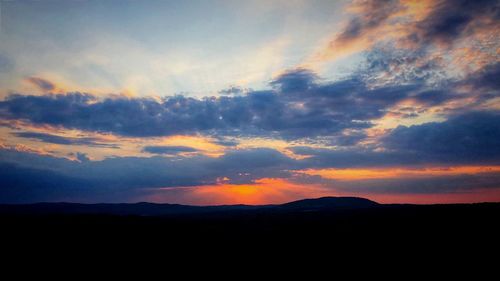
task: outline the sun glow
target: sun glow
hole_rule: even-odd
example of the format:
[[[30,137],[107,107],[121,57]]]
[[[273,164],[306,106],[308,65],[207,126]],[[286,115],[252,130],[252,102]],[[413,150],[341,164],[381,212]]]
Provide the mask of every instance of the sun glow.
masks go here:
[[[335,190],[318,185],[311,184],[305,185],[291,182],[284,179],[270,178],[257,179],[254,183],[246,184],[227,184],[225,183],[192,187],[166,188],[159,190],[155,190],[154,194],[145,199],[155,202],[162,202],[177,203],[197,205],[216,205],[239,204],[255,205],[268,204],[279,204],[306,198],[328,196],[335,196]]]

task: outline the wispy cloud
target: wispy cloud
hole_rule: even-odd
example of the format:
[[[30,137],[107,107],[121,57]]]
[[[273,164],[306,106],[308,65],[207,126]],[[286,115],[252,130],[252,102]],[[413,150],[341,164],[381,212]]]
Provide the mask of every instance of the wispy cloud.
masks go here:
[[[13,135],[23,138],[35,139],[42,142],[49,143],[65,145],[83,145],[93,147],[102,147],[115,148],[119,148],[118,144],[106,143],[102,142],[102,139],[95,138],[89,137],[82,137],[78,138],[74,137],[65,137],[51,134],[34,132],[19,132],[17,133],[13,133]]]
[[[465,48],[470,52],[476,52],[475,56],[468,56],[468,61],[461,61],[462,66],[473,63],[480,63],[481,57],[494,57],[498,58],[498,54],[487,53],[499,47],[500,42],[494,39],[496,31],[499,27],[498,12],[500,8],[498,2],[493,0],[475,1],[464,0],[459,1],[439,0],[427,0],[423,1],[403,0],[369,1],[356,1],[352,4],[347,6],[346,11],[351,13],[351,19],[344,23],[343,28],[336,34],[325,49],[317,55],[320,60],[334,60],[357,52],[368,51],[378,45],[386,43],[411,50],[434,50],[431,52],[437,52],[436,48],[456,56]]]
[[[48,80],[42,78],[36,77],[29,77],[25,80],[34,85],[44,92],[49,92],[55,90],[56,87],[55,84],[54,84]]]
[[[160,154],[175,155],[181,153],[191,152],[195,152],[198,150],[196,149],[191,147],[183,146],[145,146],[143,149],[144,152],[147,152],[153,154]]]

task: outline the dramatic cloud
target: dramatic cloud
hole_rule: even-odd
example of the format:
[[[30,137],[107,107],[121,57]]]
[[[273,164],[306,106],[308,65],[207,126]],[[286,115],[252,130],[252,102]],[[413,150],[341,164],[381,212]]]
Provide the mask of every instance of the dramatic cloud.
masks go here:
[[[491,36],[495,36],[495,32],[500,26],[500,4],[495,0],[481,0],[477,1],[471,0],[427,0],[419,1],[397,0],[378,1],[374,0],[367,0],[363,1],[355,1],[346,8],[352,14],[351,19],[346,23],[341,31],[337,33],[322,56],[326,59],[333,59],[361,51],[366,51],[383,42],[415,50],[428,50],[437,47],[452,48],[454,43],[465,40],[474,40],[476,45],[492,45],[498,48],[500,41],[492,42]],[[473,46],[477,51],[483,52],[483,47]]]
[[[377,29],[383,24],[395,13],[401,10],[401,6],[398,0],[385,0],[381,1],[375,0],[371,0],[367,1],[357,1],[350,7],[356,14],[347,24],[342,32],[338,36],[336,39],[336,43],[347,44],[358,38],[368,35],[369,32]]]
[[[468,35],[481,29],[489,27],[492,28],[498,27],[498,22],[500,19],[500,3],[495,0],[436,0],[431,2],[432,10],[424,19],[416,23],[416,32],[411,39],[417,40],[419,44],[426,44],[435,42],[440,43],[449,44],[465,35]]]
[[[84,154],[78,153],[78,161],[26,152],[22,152],[10,149],[0,149],[1,163],[22,168],[51,171],[72,178],[79,178],[94,182],[91,186],[102,186],[122,188],[189,186],[204,184],[215,184],[218,178],[225,177],[230,178],[229,182],[250,183],[257,179],[264,177],[278,177],[286,174],[283,170],[293,165],[294,161],[274,149],[255,149],[228,151],[225,155],[216,158],[200,155],[189,157],[163,157],[157,156],[148,158],[142,157],[113,157],[98,161],[89,161]]]
[[[34,124],[42,124],[98,132],[108,132],[124,136],[143,137],[215,132],[219,135],[263,135],[287,138],[298,138],[337,135],[345,129],[364,129],[372,126],[371,120],[382,117],[388,108],[419,90],[419,85],[394,85],[370,89],[361,79],[355,78],[324,84],[315,83],[316,74],[301,69],[285,73],[271,83],[278,90],[249,92],[245,96],[225,97],[213,97],[198,99],[181,96],[166,97],[161,101],[145,98],[126,98],[122,97],[99,99],[91,95],[77,92],[60,95],[33,96],[29,95],[12,95],[0,103],[0,116],[5,119],[29,121]]]
[[[470,112],[452,117],[448,120],[440,123],[427,123],[419,125],[397,127],[382,138],[375,148],[356,148],[334,149],[303,147],[290,147],[295,154],[309,156],[301,162],[302,167],[315,168],[322,168],[335,167],[339,168],[362,167],[388,167],[434,165],[443,164],[459,165],[468,164],[487,165],[492,164],[496,165],[500,164],[500,115],[496,112]]]
[[[349,14],[344,22],[332,20],[340,29],[332,33],[323,18],[314,16],[314,31],[300,40],[285,33],[282,37],[294,43],[264,44],[256,54],[228,51],[218,57],[214,50],[224,50],[198,41],[195,47],[214,51],[214,58],[192,53],[185,45],[172,55],[148,54],[160,46],[143,39],[140,47],[132,44],[136,39],[117,42],[111,49],[115,56],[97,46],[90,53],[85,50],[68,50],[69,57],[78,56],[78,60],[66,60],[66,55],[46,55],[61,65],[27,67],[23,47],[15,53],[15,43],[0,52],[0,80],[4,83],[0,100],[0,202],[65,201],[132,201],[146,197],[159,202],[164,194],[192,202],[210,203],[210,197],[225,203],[279,201],[284,198],[307,197],[300,189],[303,185],[311,195],[334,194],[387,196],[392,195],[425,196],[460,194],[464,198],[473,193],[500,197],[500,2],[496,0],[360,0],[347,4],[344,11]],[[238,73],[227,76],[227,72],[200,74],[200,69],[222,69],[230,64]],[[51,76],[75,91],[66,92],[44,78]],[[254,34],[249,34],[247,42],[240,44],[250,53]],[[151,38],[165,38],[169,45],[180,41],[155,34]],[[124,54],[136,58],[131,61],[114,60]],[[254,55],[259,58],[254,66],[248,63]],[[325,41],[329,44],[310,46],[314,42]],[[19,53],[13,59],[2,54]]]
[[[19,202],[65,200],[83,200],[126,201],[157,193],[166,188],[209,186],[230,185],[232,191],[239,189],[236,185],[252,185],[264,179],[279,179],[295,182],[294,188],[300,185],[320,185],[326,191],[354,194],[440,194],[450,192],[469,192],[500,187],[498,168],[500,156],[500,115],[496,112],[470,112],[454,116],[444,122],[398,127],[382,137],[378,144],[364,148],[357,146],[337,149],[289,146],[290,151],[305,158],[293,159],[276,150],[267,148],[227,150],[222,156],[215,158],[197,154],[187,157],[179,156],[184,152],[196,152],[193,148],[180,146],[147,146],[143,150],[157,154],[169,154],[173,157],[113,157],[98,161],[92,161],[83,153],[76,153],[76,161],[8,149],[0,150],[3,184],[0,193],[3,202]],[[424,169],[428,166],[444,168]],[[476,165],[468,168],[462,165]],[[205,187],[200,190],[211,190]],[[490,170],[487,165],[493,165]]]
[[[0,115],[3,119],[24,121],[37,125],[48,125],[94,132],[112,133],[118,135],[136,137],[146,137],[201,134],[213,135],[219,138],[225,136],[260,136],[289,139],[328,137],[333,145],[352,145],[362,140],[365,135],[362,131],[373,126],[374,122],[389,113],[395,105],[404,101],[416,101],[419,106],[432,107],[439,106],[451,100],[458,100],[477,96],[478,101],[485,102],[497,96],[496,85],[493,77],[498,70],[495,65],[475,73],[461,83],[447,82],[438,86],[427,85],[425,76],[433,76],[423,73],[434,73],[435,66],[426,66],[428,70],[421,69],[419,73],[403,73],[404,79],[395,78],[392,82],[378,85],[366,77],[371,77],[381,72],[390,72],[388,65],[396,62],[384,61],[385,55],[378,59],[370,58],[368,67],[346,79],[325,83],[318,83],[316,73],[302,69],[285,72],[270,83],[274,90],[249,92],[241,96],[230,96],[210,97],[199,99],[182,96],[165,97],[160,101],[148,98],[109,97],[101,99],[89,94],[76,92],[64,94],[57,94],[38,96],[14,94],[0,102]],[[59,144],[82,143],[91,144],[91,139],[70,139],[54,136],[43,136],[30,133],[17,133],[21,137],[28,137]],[[455,88],[464,84],[472,85],[481,84],[485,90],[457,94]],[[408,116],[415,117],[418,111],[416,107]]]
[[[84,154],[78,153],[78,161],[4,149],[0,150],[2,185],[0,192],[1,202],[23,202],[73,200],[90,202],[101,201],[129,201],[170,188],[209,186],[216,189],[224,185],[233,185],[233,189],[238,189],[237,185],[249,185],[257,183],[264,179],[281,179],[295,182],[294,187],[316,185],[322,185],[324,191],[337,192],[351,192],[360,195],[368,193],[390,193],[394,194],[451,192],[489,188],[498,188],[500,184],[498,169],[474,172],[478,169],[437,170],[422,172],[406,170],[410,176],[398,176],[397,171],[390,168],[399,165],[416,165],[429,163],[419,159],[419,155],[407,152],[345,151],[321,151],[313,149],[296,148],[295,152],[310,155],[310,159],[294,160],[273,149],[258,149],[230,151],[217,159],[204,156],[166,158],[162,157],[143,158],[139,157],[114,157],[99,161],[90,161]],[[299,172],[308,169],[336,167],[350,167],[353,179],[344,180],[346,172],[333,173],[333,179],[315,177],[313,171],[309,177]],[[376,172],[384,163],[395,176],[386,176],[387,172]],[[369,167],[377,167],[368,174],[368,179],[362,179]]]
[[[344,79],[321,83],[320,77],[312,71],[301,68],[284,72],[270,82],[271,90],[251,91],[217,97],[194,98],[178,95],[159,99],[120,96],[102,97],[78,92],[37,96],[14,94],[0,102],[0,117],[6,122],[18,122],[44,128],[74,129],[91,132],[110,133],[135,139],[182,135],[204,135],[212,138],[213,143],[226,147],[218,156],[195,153],[201,150],[182,143],[169,145],[148,143],[141,150],[155,157],[110,157],[94,162],[86,154],[78,152],[71,155],[75,161],[3,148],[0,163],[5,184],[0,191],[3,202],[60,201],[68,200],[91,201],[128,201],[175,188],[175,194],[196,194],[176,189],[201,187],[212,195],[211,187],[223,186],[232,193],[241,189],[237,186],[252,185],[251,190],[258,189],[263,178],[289,186],[322,186],[318,191],[363,194],[431,194],[475,191],[500,187],[498,171],[444,175],[342,180],[313,173],[327,169],[352,169],[355,175],[363,174],[366,169],[380,175],[380,168],[395,169],[399,167],[418,168],[429,166],[453,167],[459,165],[500,165],[500,117],[493,107],[485,111],[484,106],[498,97],[498,64],[490,64],[458,80],[441,79],[441,61],[421,59],[425,51],[389,53],[387,49],[378,49],[370,53],[363,68]],[[119,148],[116,144],[92,137],[70,137],[38,132],[14,132],[10,135],[52,144]],[[438,109],[444,121],[388,129],[374,139],[369,132],[381,118],[415,118],[433,108]],[[271,139],[282,139],[291,143],[299,139],[304,146],[290,146],[279,151],[269,148],[238,149],[244,137],[256,137]],[[26,181],[22,174],[32,180]]]

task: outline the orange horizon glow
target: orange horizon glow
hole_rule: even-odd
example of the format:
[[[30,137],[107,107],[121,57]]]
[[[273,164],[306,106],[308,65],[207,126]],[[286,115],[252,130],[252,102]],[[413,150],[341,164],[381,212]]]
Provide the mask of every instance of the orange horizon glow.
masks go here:
[[[194,205],[223,205],[242,204],[251,205],[280,204],[302,199],[306,198],[330,196],[337,196],[337,191],[315,184],[305,185],[291,182],[284,179],[272,178],[263,178],[257,180],[252,184],[224,184],[224,183],[191,187],[165,188],[144,199],[155,202],[161,202],[176,203]]]
[[[281,204],[303,199],[319,198],[329,196],[346,197],[344,196],[366,198],[382,204],[445,204],[491,202],[500,202],[500,189],[480,189],[461,192],[439,193],[377,193],[349,191],[345,190],[340,191],[334,188],[318,184],[310,184],[294,183],[285,179],[273,178],[264,178],[256,180],[254,184],[226,184],[222,182],[212,185],[205,185],[189,187],[184,187],[153,189],[151,194],[142,198],[147,201],[161,203],[170,203],[201,206],[220,205],[233,205],[237,204],[254,205]]]

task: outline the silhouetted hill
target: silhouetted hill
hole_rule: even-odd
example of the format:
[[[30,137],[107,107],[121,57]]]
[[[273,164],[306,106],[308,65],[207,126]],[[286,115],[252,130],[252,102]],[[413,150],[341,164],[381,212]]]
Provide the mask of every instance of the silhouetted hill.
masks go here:
[[[222,211],[247,210],[264,207],[266,206],[227,205],[229,206],[194,206],[175,204],[160,204],[141,202],[139,203],[130,203],[108,204],[104,203],[96,204],[62,203],[41,203],[17,205],[0,205],[0,213],[7,214],[35,214],[39,215],[56,214],[84,214],[107,215],[119,215],[128,216],[132,215],[141,216],[157,216],[179,214],[185,214],[206,213]]]
[[[364,198],[352,197],[321,197],[323,198],[311,199],[305,199],[291,202],[280,205],[280,209],[297,210],[310,211],[326,209],[351,209],[378,207],[381,204]]]
[[[308,199],[290,202],[280,205],[259,205],[255,206],[247,205],[198,206],[183,205],[177,204],[158,204],[145,202],[126,204],[127,203],[113,204],[89,204],[67,203],[42,203],[18,205],[0,205],[0,213],[7,214],[35,214],[39,215],[48,214],[87,214],[110,215],[162,216],[165,215],[188,214],[201,214],[227,212],[236,212],[253,211],[266,212],[309,211],[327,209],[352,209],[376,207],[378,203],[363,198],[349,197],[325,197],[316,199]]]

